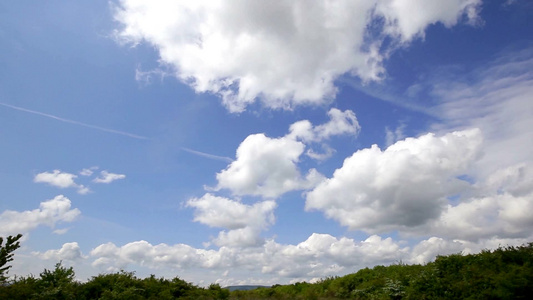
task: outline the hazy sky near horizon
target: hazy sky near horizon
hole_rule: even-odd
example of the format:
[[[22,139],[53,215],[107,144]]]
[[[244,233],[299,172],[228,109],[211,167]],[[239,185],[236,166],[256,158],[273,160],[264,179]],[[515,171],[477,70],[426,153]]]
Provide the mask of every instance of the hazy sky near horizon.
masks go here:
[[[3,193],[0,203],[0,236],[23,233],[22,249],[17,250],[10,275],[36,274],[60,261],[74,268],[80,281],[101,273],[120,270],[135,271],[138,276],[176,276],[200,285],[216,282],[225,285],[288,283],[350,273],[362,268],[398,262],[426,263],[440,254],[475,252],[504,245],[518,245],[533,240],[533,35],[533,4],[529,1],[438,0],[336,1],[99,1],[26,1],[0,4],[0,187]]]

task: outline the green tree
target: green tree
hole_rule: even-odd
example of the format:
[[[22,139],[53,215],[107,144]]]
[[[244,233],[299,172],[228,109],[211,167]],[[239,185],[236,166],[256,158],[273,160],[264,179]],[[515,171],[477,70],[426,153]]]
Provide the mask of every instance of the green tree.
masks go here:
[[[46,269],[41,273],[38,282],[40,289],[40,294],[35,298],[40,299],[76,299],[76,291],[78,287],[78,284],[75,280],[75,273],[72,267],[67,268],[62,265],[62,261],[55,265],[55,269],[53,271]]]
[[[4,246],[4,239],[0,236],[0,283],[5,282],[7,276],[8,270],[12,267],[7,264],[13,260],[14,251],[20,247],[20,243],[19,241],[23,234],[19,234],[15,236],[8,236]]]

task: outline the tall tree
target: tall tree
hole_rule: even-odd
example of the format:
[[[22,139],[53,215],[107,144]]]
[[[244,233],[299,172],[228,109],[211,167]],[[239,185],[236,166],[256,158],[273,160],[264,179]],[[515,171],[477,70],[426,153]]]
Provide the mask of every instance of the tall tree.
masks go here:
[[[8,271],[12,266],[7,264],[13,260],[14,251],[20,247],[20,243],[19,241],[23,234],[19,234],[15,236],[8,236],[4,246],[4,239],[0,236],[0,282],[4,282],[7,278]]]

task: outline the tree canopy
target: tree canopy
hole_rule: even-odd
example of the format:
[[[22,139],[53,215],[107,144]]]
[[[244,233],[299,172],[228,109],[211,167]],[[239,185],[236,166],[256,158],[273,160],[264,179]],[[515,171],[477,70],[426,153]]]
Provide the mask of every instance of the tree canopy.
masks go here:
[[[4,239],[0,236],[0,283],[4,282],[7,278],[7,274],[12,265],[7,264],[12,261],[13,261],[13,257],[14,253],[13,252],[20,247],[20,240],[23,234],[19,234],[15,236],[8,236],[4,245]]]
[[[529,299],[533,293],[533,243],[516,247],[501,247],[495,250],[485,250],[480,253],[465,255],[459,253],[445,256],[438,256],[435,261],[422,265],[409,265],[401,263],[392,265],[361,269],[355,273],[340,277],[327,277],[315,283],[300,282],[288,285],[277,285],[270,287],[262,287],[252,290],[236,290],[232,291],[217,284],[212,284],[205,288],[200,287],[176,277],[171,279],[159,278],[153,275],[146,278],[138,278],[134,272],[123,271],[95,276],[83,283],[76,280],[74,269],[58,262],[53,270],[45,270],[37,276],[15,277],[0,284],[0,299],[168,299]],[[13,260],[13,251],[19,247],[20,235],[6,238],[6,245],[2,244],[2,270],[4,276],[9,268],[6,264]]]

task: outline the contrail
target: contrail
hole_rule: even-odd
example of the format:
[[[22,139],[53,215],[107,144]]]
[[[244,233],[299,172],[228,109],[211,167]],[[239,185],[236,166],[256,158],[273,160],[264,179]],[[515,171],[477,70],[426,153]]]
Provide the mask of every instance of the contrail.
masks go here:
[[[144,140],[148,140],[148,137],[138,135],[126,132],[116,130],[102,127],[68,119],[63,118],[49,114],[20,107],[1,102],[0,101],[0,105],[16,110],[42,116],[60,121],[85,127],[102,131],[121,135],[137,139]],[[181,149],[192,154],[210,159],[221,160],[227,162],[233,162],[233,159],[228,157],[220,156],[215,155],[194,150],[186,147],[181,147]]]
[[[185,147],[181,147],[181,149],[185,151],[193,154],[211,159],[220,160],[227,162],[233,162],[233,159],[228,157],[220,156],[215,155],[202,152],[190,149]]]
[[[0,102],[0,105],[13,109],[42,116],[57,120],[63,122],[69,123],[81,126],[98,130],[102,131],[121,135],[137,139],[145,140],[149,139],[147,137],[125,132],[112,129],[105,128],[94,125],[84,123],[68,119],[63,118],[48,114],[28,109]]]

